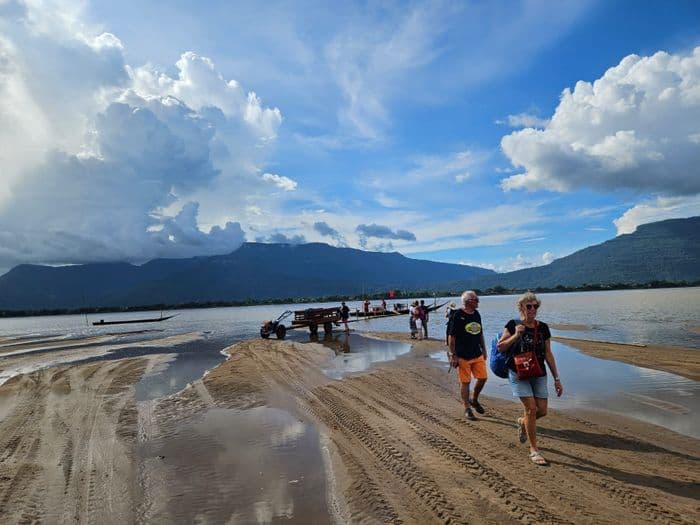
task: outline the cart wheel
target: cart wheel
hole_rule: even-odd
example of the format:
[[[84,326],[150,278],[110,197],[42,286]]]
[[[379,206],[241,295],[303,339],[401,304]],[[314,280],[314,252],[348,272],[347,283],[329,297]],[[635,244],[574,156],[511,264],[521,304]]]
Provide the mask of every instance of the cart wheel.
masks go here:
[[[286,334],[286,327],[283,325],[279,325],[276,330],[276,337],[281,340],[285,338]]]
[[[318,325],[312,324],[310,324],[309,327],[310,333],[313,335],[317,335],[318,331]]]
[[[333,326],[332,322],[326,322],[324,325],[324,332],[328,334],[332,333],[333,327]]]
[[[270,337],[270,333],[266,331],[263,329],[261,329],[260,332],[261,337],[265,339],[267,339]]]

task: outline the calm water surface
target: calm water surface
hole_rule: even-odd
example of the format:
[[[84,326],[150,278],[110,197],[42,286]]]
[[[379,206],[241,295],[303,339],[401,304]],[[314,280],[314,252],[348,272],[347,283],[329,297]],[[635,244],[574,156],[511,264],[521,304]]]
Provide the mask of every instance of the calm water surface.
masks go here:
[[[315,468],[323,462],[318,432],[314,428],[285,411],[267,407],[258,407],[247,410],[211,409],[200,420],[181,424],[176,433],[165,442],[145,443],[139,452],[144,458],[160,458],[171,493],[178,495],[163,503],[165,515],[151,516],[155,521],[182,523],[258,523],[321,524],[330,523],[326,505],[326,486],[323,468]],[[212,491],[212,480],[219,480],[219,491]]]

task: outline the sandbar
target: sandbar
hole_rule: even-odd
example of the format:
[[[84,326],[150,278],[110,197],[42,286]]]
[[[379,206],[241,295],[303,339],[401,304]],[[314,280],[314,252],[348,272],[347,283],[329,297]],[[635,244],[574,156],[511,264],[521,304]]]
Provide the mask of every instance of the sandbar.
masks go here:
[[[259,520],[276,521],[358,523],[699,523],[700,442],[650,424],[552,410],[538,425],[541,450],[551,464],[540,468],[528,461],[527,448],[517,442],[515,422],[519,407],[511,400],[483,399],[488,412],[476,422],[466,421],[459,403],[457,377],[428,356],[445,347],[442,340],[411,341],[405,334],[370,334],[414,344],[410,353],[340,380],[330,380],[321,370],[336,354],[321,343],[252,339],[228,347],[229,358],[176,394],[146,402],[136,402],[133,385],[158,365],[159,355],[52,367],[14,377],[0,387],[0,521],[5,522],[185,523],[196,522],[237,522],[243,520],[229,489],[235,481],[258,479],[259,471],[214,471],[199,459],[212,452],[213,442],[193,440],[177,463],[154,453],[178,437],[184,422],[195,424],[212,411],[241,410],[266,406],[284,410],[318,429],[326,459],[315,466],[328,477],[327,514],[297,514],[294,504],[283,510],[291,515],[257,514]]]

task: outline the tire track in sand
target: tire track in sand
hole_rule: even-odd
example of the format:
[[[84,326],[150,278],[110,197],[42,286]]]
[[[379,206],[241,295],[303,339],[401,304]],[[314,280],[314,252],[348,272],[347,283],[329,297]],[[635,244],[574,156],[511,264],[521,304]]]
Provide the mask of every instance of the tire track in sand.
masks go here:
[[[493,476],[504,479],[503,475],[483,465],[472,455],[461,449],[464,454],[455,454],[454,450],[460,450],[458,443],[469,442],[471,447],[480,450],[480,455],[490,453],[482,444],[485,436],[490,444],[503,440],[503,435],[490,431],[483,426],[474,427],[461,419],[456,419],[437,412],[433,406],[427,406],[420,399],[410,398],[410,393],[399,384],[369,374],[362,380],[373,384],[366,392],[375,391],[382,394],[382,398],[365,393],[371,402],[399,415],[409,423],[421,440],[442,455],[448,457],[466,468],[473,467],[475,461],[480,469],[486,469],[491,472],[487,485],[493,489]],[[559,470],[550,473],[560,482],[554,486],[577,486],[576,494],[559,495],[560,500],[564,500],[576,511],[584,513],[588,507],[583,501],[587,498],[587,493],[601,494],[627,509],[627,516],[637,515],[639,521],[659,521],[668,523],[687,524],[694,523],[672,509],[649,501],[648,496],[624,483],[610,478],[603,479],[598,476],[582,475],[580,470],[565,465],[564,469],[568,475]],[[520,511],[512,506],[512,495],[517,493],[518,501],[529,501],[529,507],[539,511],[542,504],[529,493],[520,489],[518,484],[506,481],[496,485],[499,498],[507,502],[512,514],[520,515]],[[438,427],[451,436],[450,440],[417,422],[415,416],[434,427]],[[506,493],[499,489],[504,486],[510,486]],[[550,518],[538,518],[538,522],[544,519],[550,523]],[[591,485],[587,488],[581,487],[582,483]],[[460,427],[469,431],[460,433]],[[506,448],[507,443],[502,447],[497,447],[502,450]],[[345,391],[350,385],[343,385]],[[398,411],[395,404],[403,409]],[[483,472],[478,475],[483,479]]]

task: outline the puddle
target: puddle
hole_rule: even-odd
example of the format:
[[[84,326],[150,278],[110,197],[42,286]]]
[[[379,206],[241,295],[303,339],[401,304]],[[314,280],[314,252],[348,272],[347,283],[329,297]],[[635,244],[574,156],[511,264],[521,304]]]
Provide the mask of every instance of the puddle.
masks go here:
[[[316,338],[310,340],[318,342],[334,350],[337,355],[329,366],[321,369],[325,374],[334,379],[340,379],[350,374],[368,370],[374,363],[389,361],[396,359],[400,355],[408,353],[411,348],[410,344],[393,341],[368,338],[354,333],[348,334],[342,333]]]
[[[222,343],[215,341],[200,340],[193,343],[188,343],[169,349],[173,354],[173,359],[163,369],[145,376],[135,386],[135,397],[137,401],[150,400],[174,394],[185,388],[187,384],[200,379],[206,371],[215,367],[223,361],[226,357],[221,353]],[[134,350],[129,350],[129,356],[135,355]]]
[[[283,521],[290,523],[331,523],[326,503],[326,486],[318,434],[314,428],[284,411],[267,407],[259,407],[247,410],[211,409],[198,421],[184,424],[166,442],[145,444],[142,451],[143,459],[156,465],[156,478],[167,487],[169,499],[154,504],[161,509],[146,517],[150,520],[181,523],[253,523],[264,524]]]
[[[224,356],[207,354],[202,355],[190,354],[177,354],[161,371],[144,376],[135,386],[135,397],[136,401],[152,400],[176,393],[184,389],[188,384],[201,378],[205,371],[212,369],[222,362]]]
[[[603,410],[620,414],[664,427],[685,435],[700,438],[700,419],[694,416],[700,409],[700,383],[669,373],[647,369],[619,362],[591,357],[561,343],[552,342],[552,348],[565,391],[562,398],[556,398],[551,380],[549,384],[549,403],[552,408]],[[483,394],[502,398],[513,399],[508,381],[490,374]],[[430,354],[434,359],[446,362],[445,351]]]

